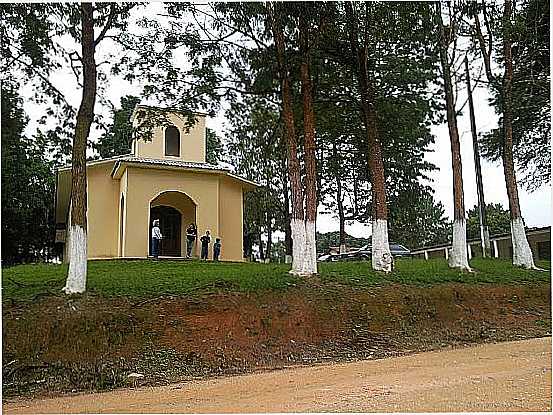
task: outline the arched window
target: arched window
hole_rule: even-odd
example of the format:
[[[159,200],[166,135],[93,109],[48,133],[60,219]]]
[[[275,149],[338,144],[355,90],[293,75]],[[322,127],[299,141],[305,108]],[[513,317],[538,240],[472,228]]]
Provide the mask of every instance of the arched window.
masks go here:
[[[165,156],[180,156],[180,134],[178,129],[174,126],[168,126],[165,131]]]

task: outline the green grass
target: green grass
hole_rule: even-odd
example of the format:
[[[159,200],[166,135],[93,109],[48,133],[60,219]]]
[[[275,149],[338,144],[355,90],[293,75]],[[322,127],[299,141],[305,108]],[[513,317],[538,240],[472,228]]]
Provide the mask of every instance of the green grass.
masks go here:
[[[414,285],[430,285],[449,282],[468,283],[510,283],[533,282],[551,282],[550,261],[541,261],[536,264],[547,271],[526,270],[513,266],[510,260],[475,258],[469,262],[474,272],[470,273],[460,271],[449,268],[445,259],[401,259],[396,261],[393,273],[387,275],[371,270],[369,262],[322,263],[319,270],[323,281],[333,280],[353,285],[372,285],[386,283],[394,283]]]
[[[88,261],[88,291],[103,296],[153,297],[166,294],[184,295],[217,290],[244,292],[271,290],[282,290],[302,283],[302,279],[288,275],[289,265],[279,264],[233,263],[220,263],[193,261],[158,261],[146,260],[140,261],[107,260],[103,261]],[[449,269],[445,260],[441,259],[428,260],[414,259],[397,260],[394,273],[387,275],[371,271],[370,262],[321,263],[319,269],[322,283],[335,283],[357,286],[367,286],[394,283],[414,285],[428,285],[451,282],[468,283],[499,283],[550,282],[550,262],[541,262],[537,265],[548,270],[544,272],[514,268],[508,260],[480,259],[470,261],[475,273],[463,273]],[[59,294],[64,284],[67,271],[67,265],[22,265],[3,270],[2,285],[3,299],[25,300],[44,294]]]
[[[167,294],[188,294],[203,290],[223,289],[235,291],[253,291],[271,289],[283,289],[294,282],[294,278],[287,273],[288,267],[284,265],[273,264],[238,263],[187,261],[169,261],[139,260],[135,261],[113,260],[88,261],[88,273],[87,290],[104,296],[120,296],[143,297]],[[67,265],[44,265],[22,265],[3,270],[3,296],[16,299],[31,297],[41,292],[59,292],[64,285],[67,272]]]

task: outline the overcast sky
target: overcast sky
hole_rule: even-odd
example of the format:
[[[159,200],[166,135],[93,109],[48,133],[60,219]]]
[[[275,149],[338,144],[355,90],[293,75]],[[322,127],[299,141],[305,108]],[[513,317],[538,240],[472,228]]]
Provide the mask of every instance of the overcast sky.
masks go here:
[[[436,165],[439,170],[431,174],[433,181],[431,185],[435,191],[435,198],[443,203],[447,215],[452,219],[453,209],[452,176],[450,146],[447,123],[431,127],[436,139],[426,155],[427,160]],[[462,158],[465,204],[467,210],[477,203],[477,198],[471,135],[467,107],[458,119]],[[532,193],[519,188],[520,202],[523,216],[528,226],[547,226],[551,224],[551,188],[549,184]],[[501,163],[492,163],[482,160],[482,169],[485,199],[487,203],[500,203],[507,209],[508,202]],[[487,92],[484,88],[476,88],[474,95],[476,122],[479,132],[485,132],[496,126],[498,118],[493,109],[488,105]],[[77,86],[75,77],[70,70],[62,70],[52,74],[51,80],[66,96],[69,102],[77,108],[82,94]],[[132,94],[140,95],[142,89],[137,85],[132,85],[119,78],[110,76],[107,90],[107,98],[118,108],[121,96]],[[24,107],[30,119],[27,131],[30,135],[36,128],[36,121],[43,115],[43,107],[32,102],[29,98],[33,91],[31,86],[26,86],[21,90],[25,98]],[[330,215],[319,215],[317,221],[317,230],[321,232],[338,231],[338,221]],[[225,120],[222,109],[217,117],[208,119],[207,126],[217,132],[224,140]],[[346,231],[353,236],[366,237],[371,233],[369,224],[356,223],[346,226]],[[112,52],[116,49],[108,38],[101,44],[101,49]],[[97,104],[95,109],[108,117],[109,111]],[[458,102],[463,103],[467,97],[460,91]],[[149,4],[150,13],[161,5]],[[92,130],[92,137],[97,137],[100,132]],[[69,48],[72,42],[65,40],[64,45]],[[96,60],[102,62],[101,56]],[[162,107],[165,103],[159,103]]]

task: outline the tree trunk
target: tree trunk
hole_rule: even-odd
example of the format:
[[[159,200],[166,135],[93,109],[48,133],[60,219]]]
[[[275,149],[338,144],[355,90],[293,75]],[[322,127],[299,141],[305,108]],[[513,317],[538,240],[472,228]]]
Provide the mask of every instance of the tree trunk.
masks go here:
[[[264,204],[264,208],[265,214],[264,213],[265,222],[265,226],[267,234],[266,257],[267,262],[271,261],[272,235],[272,224],[273,206],[270,198],[267,198]],[[271,185],[271,178],[272,176],[268,167],[268,160],[267,157],[265,161],[266,181],[266,186],[265,184],[266,191],[266,195],[270,195]]]
[[[265,259],[265,251],[263,246],[262,235],[261,230],[259,230],[257,235],[259,243],[259,250],[260,258],[263,262]]]
[[[312,87],[310,68],[309,28],[305,13],[300,14],[300,40],[301,62],[300,67],[301,87],[303,106],[304,140],[305,174],[305,194],[306,200],[305,207],[306,211],[305,220],[305,229],[306,241],[302,272],[305,275],[317,274],[316,230],[317,202],[317,187],[315,125],[315,118],[313,106]]]
[[[465,55],[465,66],[467,89],[470,120],[473,144],[473,150],[475,167],[477,190],[479,213],[480,234],[481,238],[482,250],[483,257],[490,257],[490,242],[486,214],[486,208],[484,196],[482,176],[479,152],[477,137],[477,133],[475,121],[474,107],[473,103],[468,59]]]
[[[436,11],[438,23],[440,60],[443,74],[446,104],[448,126],[451,146],[453,178],[454,212],[453,235],[452,248],[449,258],[449,266],[453,268],[458,268],[464,270],[470,270],[467,257],[466,228],[461,158],[459,138],[454,103],[453,93],[450,70],[447,53],[448,45],[443,24],[441,13],[441,5],[438,1]]]
[[[505,0],[504,4],[503,23],[503,41],[504,63],[505,67],[503,83],[503,129],[504,137],[503,162],[505,179],[510,211],[511,223],[511,231],[513,250],[513,265],[520,266],[530,269],[535,267],[532,253],[526,235],[524,223],[521,213],[513,157],[512,103],[512,92],[513,66],[511,46],[511,12],[512,7],[511,0]]]
[[[83,69],[83,94],[77,116],[72,153],[72,173],[71,206],[69,249],[69,269],[66,284],[62,291],[68,294],[85,292],[86,288],[87,264],[87,189],[86,166],[86,151],[87,141],[94,114],[94,108],[96,96],[96,75],[94,32],[93,7],[91,3],[81,3],[82,36],[81,40]]]
[[[287,159],[289,179],[291,190],[291,220],[292,254],[292,265],[290,273],[301,275],[303,268],[303,260],[305,251],[306,239],[303,204],[303,194],[300,171],[300,165],[297,153],[297,143],[292,102],[291,80],[286,56],[284,34],[281,19],[280,7],[284,7],[277,3],[267,3],[267,9],[272,28],[281,83],[282,111],[287,148]]]
[[[291,226],[290,203],[289,198],[288,179],[288,175],[284,173],[283,182],[284,206],[284,212],[285,226],[284,230],[285,236],[285,255],[291,257],[292,255],[292,247]],[[284,159],[283,168],[283,173],[287,172],[286,171],[286,162]]]
[[[393,258],[390,251],[388,238],[387,212],[384,167],[382,157],[381,143],[378,134],[376,104],[376,99],[373,82],[369,74],[368,59],[368,42],[366,30],[363,45],[359,45],[358,36],[357,17],[350,2],[345,4],[349,10],[350,38],[352,52],[356,58],[357,66],[358,87],[360,92],[362,114],[367,136],[368,150],[368,161],[373,192],[372,252],[372,268],[379,271],[391,272],[393,268]]]
[[[353,207],[353,218],[358,220],[359,218],[359,180],[358,175],[357,175],[354,170],[352,179],[353,181],[353,194],[354,198]]]
[[[366,87],[368,92],[367,103],[364,107],[367,136],[369,148],[369,166],[372,180],[373,196],[372,248],[372,266],[375,270],[387,272],[391,272],[393,268],[393,258],[390,251],[388,239],[388,230],[386,196],[384,169],[380,144],[376,122],[376,114],[375,101],[372,86],[367,82]],[[364,70],[362,77],[367,73]]]
[[[270,263],[272,257],[271,253],[272,249],[272,216],[268,211],[267,216],[267,222],[266,226],[267,230],[267,236],[266,255],[266,260],[267,258]]]
[[[319,147],[317,150],[318,152],[318,156],[316,160],[317,167],[316,178],[316,201],[321,200],[322,196],[322,185],[323,175],[322,170],[324,162],[324,148]],[[311,90],[313,91],[312,95],[315,96],[316,93],[314,88]]]
[[[248,231],[244,236],[244,256],[250,260],[252,259],[252,251],[253,239],[252,234]]]
[[[336,194],[338,214],[339,220],[339,253],[341,254],[346,252],[345,229],[345,218],[343,202],[342,195],[342,185],[340,175],[337,168],[339,164],[338,159],[338,153],[335,141],[333,144],[333,155],[335,163]]]

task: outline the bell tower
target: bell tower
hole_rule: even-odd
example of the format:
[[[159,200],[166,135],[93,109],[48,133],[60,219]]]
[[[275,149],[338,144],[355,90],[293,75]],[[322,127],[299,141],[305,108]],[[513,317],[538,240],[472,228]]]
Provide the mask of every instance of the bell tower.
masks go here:
[[[206,147],[205,114],[194,113],[195,123],[190,127],[188,123],[189,119],[185,112],[169,108],[154,107],[143,105],[137,105],[132,113],[131,120],[133,128],[137,129],[137,137],[133,138],[131,146],[132,154],[136,157],[144,158],[174,160],[201,163],[206,163]],[[150,124],[151,139],[146,135]]]

